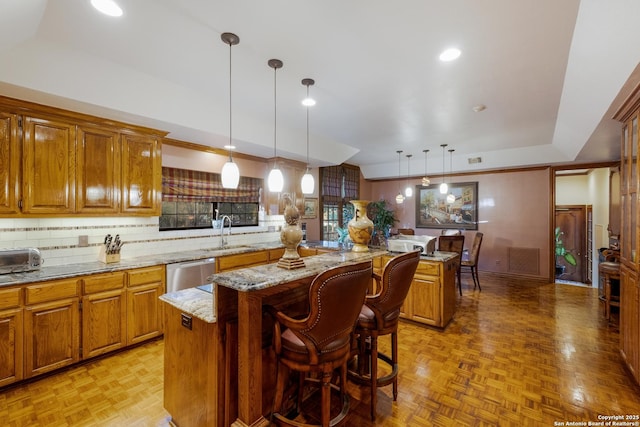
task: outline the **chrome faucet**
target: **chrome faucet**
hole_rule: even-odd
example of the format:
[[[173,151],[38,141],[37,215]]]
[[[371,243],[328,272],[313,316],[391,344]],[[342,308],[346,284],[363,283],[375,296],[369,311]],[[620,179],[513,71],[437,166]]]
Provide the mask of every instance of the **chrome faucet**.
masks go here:
[[[223,215],[219,221],[220,229],[221,230],[220,237],[220,248],[224,248],[227,243],[227,242],[224,237],[224,229],[225,219],[227,220],[229,225],[228,230],[228,236],[232,235],[231,234],[231,229],[232,223],[230,217],[226,215]]]

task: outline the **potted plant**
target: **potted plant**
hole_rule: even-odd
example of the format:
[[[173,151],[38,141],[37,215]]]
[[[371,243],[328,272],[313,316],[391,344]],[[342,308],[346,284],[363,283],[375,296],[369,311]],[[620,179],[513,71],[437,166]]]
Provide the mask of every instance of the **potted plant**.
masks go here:
[[[385,245],[386,240],[390,235],[390,230],[398,220],[395,216],[395,212],[387,208],[387,201],[383,199],[378,201],[372,202],[368,206],[368,216],[372,221],[374,225],[374,239],[377,239],[377,244],[380,246]]]
[[[560,277],[564,273],[566,266],[558,263],[558,258],[564,258],[567,264],[574,266],[577,266],[577,261],[574,255],[566,250],[563,242],[562,237],[564,233],[560,229],[560,227],[555,227],[555,269],[556,277]]]

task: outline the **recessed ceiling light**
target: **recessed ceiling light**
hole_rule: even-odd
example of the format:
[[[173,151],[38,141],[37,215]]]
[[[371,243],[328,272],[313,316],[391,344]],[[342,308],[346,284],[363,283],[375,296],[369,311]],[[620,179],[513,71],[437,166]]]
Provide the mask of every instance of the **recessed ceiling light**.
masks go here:
[[[452,61],[456,59],[461,55],[461,51],[459,49],[455,48],[449,48],[444,51],[440,54],[439,59],[444,62],[447,62]]]
[[[472,110],[475,112],[480,112],[486,110],[487,106],[483,104],[479,104],[472,107]]]
[[[109,16],[118,17],[123,15],[123,11],[115,1],[111,0],[91,0],[92,6],[100,12]]]

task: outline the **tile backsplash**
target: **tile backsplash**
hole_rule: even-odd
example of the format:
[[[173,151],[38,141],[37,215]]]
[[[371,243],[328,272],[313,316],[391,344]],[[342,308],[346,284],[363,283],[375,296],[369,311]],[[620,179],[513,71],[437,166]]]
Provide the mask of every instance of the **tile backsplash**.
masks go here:
[[[0,249],[22,248],[33,247],[41,251],[45,266],[52,266],[97,261],[106,234],[118,235],[124,243],[121,252],[122,259],[166,253],[217,247],[220,243],[219,230],[206,229],[171,231],[159,232],[158,217],[70,217],[66,218],[16,218],[0,219]],[[281,237],[277,230],[285,223],[282,215],[273,215],[262,218],[258,227],[232,227],[230,237],[225,237],[228,245],[238,245],[278,241]],[[81,242],[81,236],[87,236],[87,247]]]

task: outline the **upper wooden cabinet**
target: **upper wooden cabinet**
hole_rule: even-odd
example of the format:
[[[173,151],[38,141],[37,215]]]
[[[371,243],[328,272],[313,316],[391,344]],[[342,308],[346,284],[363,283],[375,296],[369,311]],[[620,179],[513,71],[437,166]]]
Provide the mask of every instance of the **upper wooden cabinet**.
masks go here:
[[[18,118],[16,114],[5,113],[0,111],[0,166],[0,184],[2,188],[0,192],[0,214],[15,214],[19,213],[19,209],[18,205],[20,194],[20,161],[21,156],[20,151],[18,129],[19,129]]]
[[[29,214],[44,214],[71,213],[75,212],[75,183],[76,161],[75,149],[76,137],[76,126],[69,122],[31,117],[25,117],[23,127],[23,193],[22,212]]]
[[[123,136],[122,177],[122,212],[136,214],[161,215],[161,186],[162,172],[160,143],[157,137],[152,135],[125,135]]]
[[[166,133],[147,128],[110,121],[104,119],[7,98],[0,97],[0,179],[3,189],[0,195],[0,216],[55,216],[75,214],[86,215],[114,215],[118,214],[155,216],[161,213],[161,141]]]

